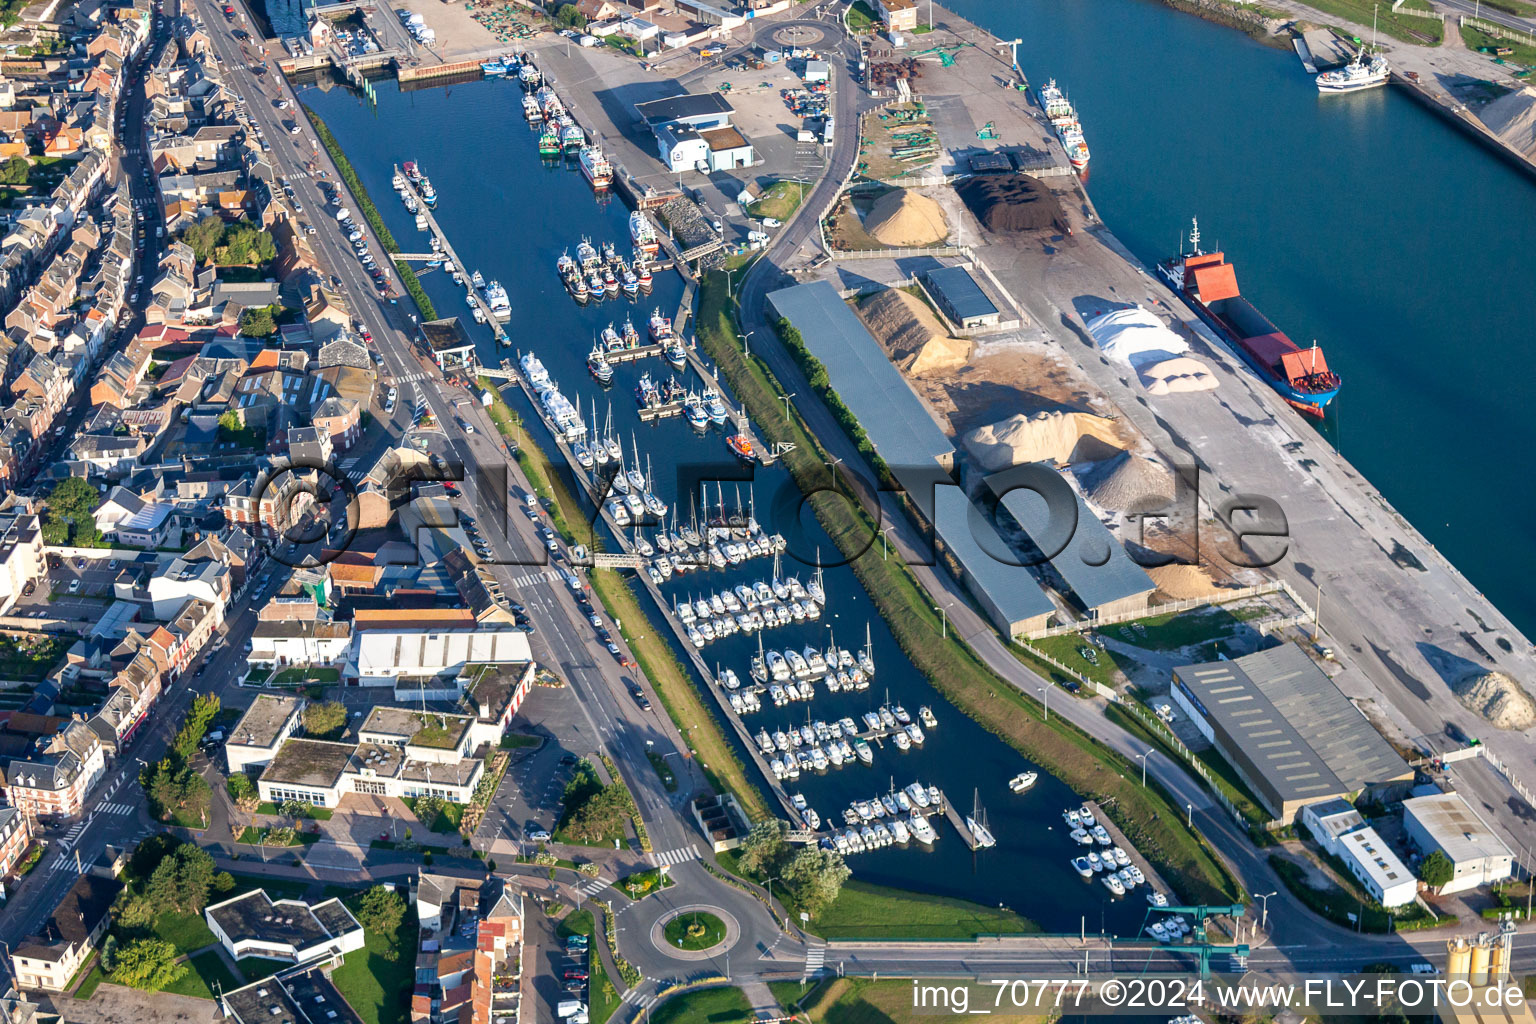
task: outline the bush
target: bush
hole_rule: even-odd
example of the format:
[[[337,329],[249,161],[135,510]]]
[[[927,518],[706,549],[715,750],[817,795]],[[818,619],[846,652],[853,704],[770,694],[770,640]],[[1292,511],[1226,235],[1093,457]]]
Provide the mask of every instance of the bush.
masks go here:
[[[404,901],[400,895],[387,886],[379,885],[368,889],[358,900],[356,917],[365,929],[391,936],[396,932],[404,918],[406,909]]]
[[[118,952],[112,978],[113,982],[151,992],[159,991],[180,977],[187,968],[176,963],[177,951],[172,942],[155,938],[134,940]]]
[[[274,310],[269,306],[260,306],[243,309],[240,314],[239,325],[241,333],[250,337],[267,337],[277,333],[277,327]]]

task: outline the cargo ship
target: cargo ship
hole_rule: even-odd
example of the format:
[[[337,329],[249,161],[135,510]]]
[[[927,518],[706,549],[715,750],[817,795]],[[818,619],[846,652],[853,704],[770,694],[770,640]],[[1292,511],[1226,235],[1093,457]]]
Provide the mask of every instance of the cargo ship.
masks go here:
[[[1051,79],[1038,90],[1038,100],[1049,122],[1066,150],[1070,162],[1074,170],[1081,174],[1085,173],[1090,159],[1090,155],[1077,113],[1055,81]]]
[[[1158,264],[1159,272],[1179,296],[1253,369],[1263,377],[1287,402],[1305,414],[1321,417],[1341,386],[1340,376],[1330,370],[1322,350],[1314,343],[1310,349],[1301,349],[1240,294],[1233,265],[1227,263],[1222,252],[1206,253],[1199,248],[1199,228],[1196,220],[1190,236],[1190,251]]]

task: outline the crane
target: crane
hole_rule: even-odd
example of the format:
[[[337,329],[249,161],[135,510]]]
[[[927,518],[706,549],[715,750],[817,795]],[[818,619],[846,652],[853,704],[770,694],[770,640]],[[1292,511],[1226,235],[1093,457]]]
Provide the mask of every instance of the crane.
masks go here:
[[[1144,927],[1156,914],[1188,914],[1194,918],[1193,943],[1187,946],[1181,944],[1172,948],[1192,950],[1196,955],[1200,977],[1205,978],[1210,976],[1210,962],[1212,954],[1225,953],[1235,957],[1239,964],[1245,962],[1250,950],[1248,944],[1226,945],[1215,945],[1208,941],[1205,921],[1207,917],[1226,915],[1236,919],[1243,917],[1245,909],[1241,904],[1211,906],[1202,905],[1190,906],[1180,906],[1174,905],[1150,908],[1144,920]]]
[[[1017,46],[1022,43],[1022,38],[1015,38],[1014,40],[995,43],[999,48],[1006,47],[1010,48],[1011,60],[1011,65],[1014,71],[1019,74],[1022,80],[1022,72],[1019,68],[1017,61]]]

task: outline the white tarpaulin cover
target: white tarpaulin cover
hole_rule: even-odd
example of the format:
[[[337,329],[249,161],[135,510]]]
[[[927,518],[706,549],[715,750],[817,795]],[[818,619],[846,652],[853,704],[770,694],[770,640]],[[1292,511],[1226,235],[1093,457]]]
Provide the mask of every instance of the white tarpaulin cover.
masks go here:
[[[1151,313],[1138,307],[1112,310],[1087,322],[1088,330],[1095,342],[1109,359],[1130,365],[1163,360],[1186,353],[1189,347],[1187,342],[1164,325],[1161,320]]]

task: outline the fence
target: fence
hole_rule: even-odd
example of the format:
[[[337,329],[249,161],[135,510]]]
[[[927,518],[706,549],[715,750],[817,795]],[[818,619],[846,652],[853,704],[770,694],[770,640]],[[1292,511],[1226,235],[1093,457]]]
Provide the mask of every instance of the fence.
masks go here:
[[[846,300],[860,297],[889,289],[910,287],[916,285],[916,279],[912,277],[906,277],[888,283],[869,281],[855,287],[842,289],[839,292],[840,297]]]
[[[1392,7],[1393,13],[1437,20],[1448,20],[1449,15],[1437,11],[1416,9],[1404,6],[1406,0],[1394,0]]]
[[[1227,603],[1252,597],[1283,592],[1302,609],[1297,614],[1300,622],[1315,618],[1315,611],[1302,601],[1285,580],[1277,580],[1261,584],[1217,593],[1206,597],[1182,599],[1157,605],[1150,609],[1093,617],[1064,624],[1025,632],[1021,635],[1028,640],[1078,633],[1103,626],[1149,617]]]
[[[1524,32],[1478,18],[1461,15],[1458,21],[1458,26],[1470,26],[1492,36],[1530,45],[1536,45],[1536,34]],[[1407,12],[1416,14],[1420,12]]]
[[[974,259],[974,251],[968,246],[937,246],[935,247],[914,247],[895,249],[863,250],[837,250],[832,252],[832,258],[836,260],[881,259],[899,259],[925,256],[934,257],[952,257]]]
[[[1512,769],[1503,762],[1484,745],[1480,745],[1477,749],[1481,752],[1483,758],[1502,775],[1506,778],[1512,788],[1530,804],[1536,807],[1536,794],[1513,773]]]
[[[1067,674],[1081,685],[1097,695],[1113,702],[1119,703],[1123,700],[1116,691],[1087,677],[1041,650],[1025,645],[1031,656],[1047,663]]]

